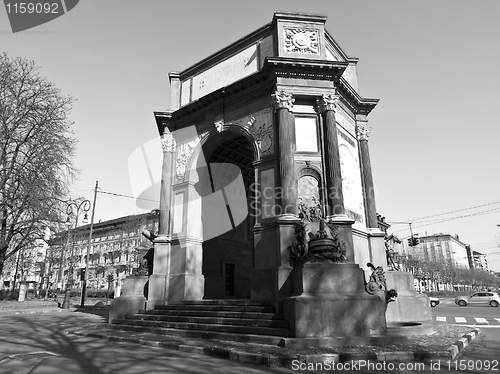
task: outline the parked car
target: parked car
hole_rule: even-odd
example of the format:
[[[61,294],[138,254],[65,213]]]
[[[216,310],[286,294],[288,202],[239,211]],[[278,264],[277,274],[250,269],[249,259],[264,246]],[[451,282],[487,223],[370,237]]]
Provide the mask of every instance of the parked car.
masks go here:
[[[489,305],[493,307],[497,307],[500,303],[500,296],[493,292],[476,292],[469,296],[457,297],[455,299],[455,304],[460,306],[475,305]]]
[[[440,300],[438,298],[429,296],[430,304],[431,307],[436,307],[440,302]]]

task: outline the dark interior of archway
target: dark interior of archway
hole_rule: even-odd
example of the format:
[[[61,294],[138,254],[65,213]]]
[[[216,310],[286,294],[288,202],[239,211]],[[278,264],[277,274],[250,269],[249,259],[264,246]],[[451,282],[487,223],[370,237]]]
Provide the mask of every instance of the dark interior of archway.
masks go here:
[[[239,135],[235,136],[224,132],[215,137],[212,141],[207,142],[203,148],[207,164],[209,165],[212,187],[214,192],[230,184],[236,176],[234,171],[238,169],[219,167],[223,163],[237,165],[244,181],[249,214],[245,220],[231,230],[214,238],[203,241],[203,267],[202,271],[205,278],[205,299],[234,298],[250,298],[250,283],[254,260],[253,249],[253,236],[252,227],[254,222],[252,213],[250,209],[250,187],[254,180],[254,172],[253,163],[254,159],[252,146],[244,136]],[[219,164],[218,168],[210,167],[210,164]]]
[[[224,140],[212,153],[209,157],[207,161],[209,164],[214,163],[228,163],[236,165],[240,168],[247,191],[247,193],[254,178],[253,159],[253,150],[248,140],[242,136],[236,137]],[[225,170],[229,173],[231,169],[218,169],[216,171],[212,169],[212,180],[222,181],[227,184],[233,179],[231,174],[226,175],[214,174],[221,170]]]

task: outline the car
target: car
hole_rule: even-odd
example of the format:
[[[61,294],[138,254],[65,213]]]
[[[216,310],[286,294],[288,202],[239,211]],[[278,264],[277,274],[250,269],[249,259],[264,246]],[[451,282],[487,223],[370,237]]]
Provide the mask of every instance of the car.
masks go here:
[[[484,291],[480,292],[476,292],[469,296],[455,297],[455,304],[460,306],[475,305],[489,305],[493,307],[497,307],[500,303],[500,296],[493,292],[487,292]]]
[[[438,298],[429,296],[430,304],[431,307],[436,307],[440,302],[440,300]]]

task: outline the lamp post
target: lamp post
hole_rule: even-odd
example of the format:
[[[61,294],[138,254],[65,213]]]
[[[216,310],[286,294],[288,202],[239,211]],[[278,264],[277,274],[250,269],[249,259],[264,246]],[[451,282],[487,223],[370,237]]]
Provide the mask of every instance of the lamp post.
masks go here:
[[[71,228],[71,220],[70,218],[73,214],[73,209],[76,209],[75,229],[78,225],[78,219],[81,211],[85,212],[85,215],[83,221],[85,224],[88,220],[87,213],[90,209],[91,204],[89,200],[84,200],[77,204],[76,202],[72,202],[67,205],[66,212],[68,216],[66,223],[68,226],[68,234],[67,238],[66,249],[69,245],[70,236]],[[64,300],[62,306],[63,309],[67,309],[70,308],[70,280],[72,280],[73,270],[73,264],[72,259],[74,254],[73,252],[74,248],[72,242],[71,254],[68,271],[68,276],[67,280]]]
[[[88,280],[88,275],[91,244],[93,230],[94,218],[95,209],[98,186],[98,180],[96,182],[94,193],[94,198],[93,202],[91,219],[90,228],[87,247],[86,262],[85,272],[84,277],[82,289],[81,303],[80,308],[84,308],[85,304],[86,292]]]

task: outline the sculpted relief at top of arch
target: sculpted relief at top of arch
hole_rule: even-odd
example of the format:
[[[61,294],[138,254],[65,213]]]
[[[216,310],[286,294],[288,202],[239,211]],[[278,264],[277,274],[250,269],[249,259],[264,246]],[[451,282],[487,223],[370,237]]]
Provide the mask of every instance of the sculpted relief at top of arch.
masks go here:
[[[226,130],[232,126],[239,126],[245,129],[253,137],[259,151],[261,157],[274,153],[273,115],[272,108],[267,108],[257,112],[247,115],[236,120],[225,123],[221,120],[216,121],[215,126],[218,133]],[[189,140],[176,144],[177,153],[176,162],[176,176],[177,180],[182,180],[185,176],[189,162],[197,145],[201,142],[201,140],[209,134],[208,132],[200,135],[196,134],[195,128],[193,137]]]
[[[239,126],[247,130],[249,134],[251,134],[255,141],[260,152],[261,157],[274,153],[273,119],[273,111],[269,108],[267,108],[245,116],[236,120],[231,121],[225,124],[224,128],[227,128],[232,125]]]

